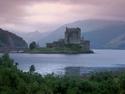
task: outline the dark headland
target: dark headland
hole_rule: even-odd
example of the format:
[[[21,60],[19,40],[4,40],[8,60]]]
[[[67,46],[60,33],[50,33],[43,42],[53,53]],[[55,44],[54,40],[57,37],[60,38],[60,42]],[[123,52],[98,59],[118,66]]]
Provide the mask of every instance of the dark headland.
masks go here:
[[[0,28],[0,53],[13,52],[20,52],[28,48],[28,44],[26,42],[22,37],[18,36],[15,34],[6,30]]]

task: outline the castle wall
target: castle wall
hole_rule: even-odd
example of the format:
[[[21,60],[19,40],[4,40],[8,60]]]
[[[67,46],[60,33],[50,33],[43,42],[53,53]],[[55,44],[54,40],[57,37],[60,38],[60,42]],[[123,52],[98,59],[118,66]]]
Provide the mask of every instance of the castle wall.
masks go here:
[[[82,49],[85,50],[90,50],[90,41],[86,40],[82,40],[81,43]]]
[[[81,36],[81,30],[78,28],[66,28],[65,37],[65,44],[80,44]]]

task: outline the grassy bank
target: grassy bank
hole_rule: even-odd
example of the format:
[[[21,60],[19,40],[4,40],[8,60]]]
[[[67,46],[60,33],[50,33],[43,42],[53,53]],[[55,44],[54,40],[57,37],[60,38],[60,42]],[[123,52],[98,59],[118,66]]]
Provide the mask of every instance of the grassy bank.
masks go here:
[[[18,64],[16,63],[11,59],[10,59],[8,55],[6,54],[7,55],[3,55],[0,59],[0,94],[125,94],[125,72],[114,74],[107,72],[109,73],[100,73],[94,74],[90,76],[86,77],[78,77],[60,76],[56,76],[52,74],[50,75],[43,76],[37,73],[33,72],[22,72],[21,70],[17,69]]]
[[[67,47],[64,47],[60,48],[35,48],[31,50],[32,49],[28,49],[24,52],[29,53],[48,53],[49,54],[54,53],[57,54],[55,53],[60,54],[62,53],[67,54],[71,54],[84,53],[93,53],[93,51],[89,50],[82,50],[73,48],[73,49]]]

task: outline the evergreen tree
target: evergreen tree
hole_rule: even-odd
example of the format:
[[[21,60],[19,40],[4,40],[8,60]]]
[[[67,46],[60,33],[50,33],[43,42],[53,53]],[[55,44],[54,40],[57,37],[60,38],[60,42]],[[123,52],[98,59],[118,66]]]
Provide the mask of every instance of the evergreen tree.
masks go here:
[[[33,65],[31,65],[29,71],[31,73],[33,73],[35,70],[35,66]]]
[[[31,50],[37,48],[37,45],[35,41],[34,41],[30,43],[29,47]]]

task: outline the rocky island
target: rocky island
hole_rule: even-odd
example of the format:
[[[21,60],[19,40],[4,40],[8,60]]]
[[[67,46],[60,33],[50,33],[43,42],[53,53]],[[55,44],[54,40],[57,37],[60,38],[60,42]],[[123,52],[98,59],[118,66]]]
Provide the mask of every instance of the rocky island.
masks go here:
[[[81,29],[77,27],[78,28],[70,28],[66,27],[66,28],[64,39],[60,39],[57,41],[51,42],[53,43],[48,43],[47,42],[46,47],[42,48],[36,48],[29,51],[27,52],[34,53],[50,53],[48,54],[53,53],[58,53],[56,54],[61,53],[68,54],[87,53],[94,53],[92,52],[94,51],[90,50],[90,42],[89,40],[85,40],[83,36],[81,36]]]

